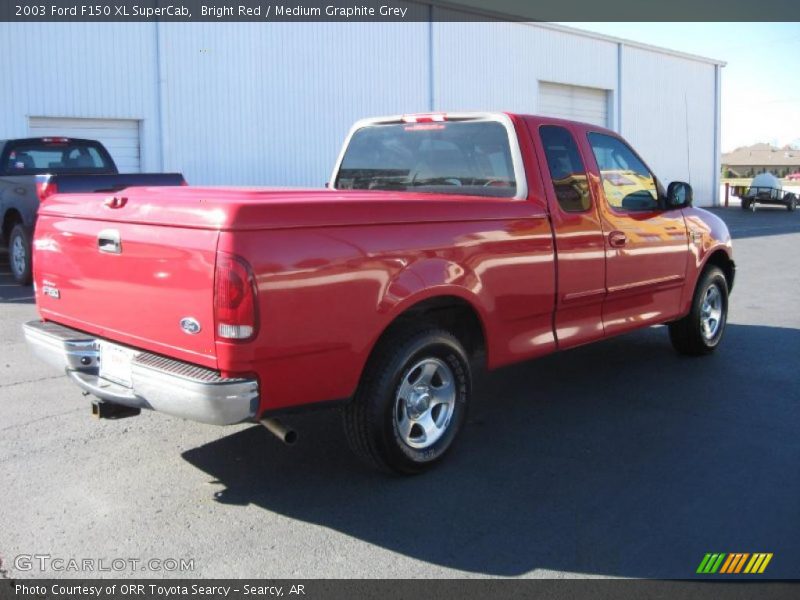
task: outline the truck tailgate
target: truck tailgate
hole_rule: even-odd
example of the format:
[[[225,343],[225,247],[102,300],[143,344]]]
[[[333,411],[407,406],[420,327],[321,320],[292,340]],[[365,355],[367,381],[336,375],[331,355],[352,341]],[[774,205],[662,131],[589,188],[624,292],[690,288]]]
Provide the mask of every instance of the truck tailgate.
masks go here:
[[[219,234],[217,229],[152,222],[125,222],[124,211],[83,215],[65,214],[56,200],[53,210],[43,209],[38,219],[34,243],[34,276],[38,306],[41,318],[54,321],[127,345],[213,368],[217,367],[215,347],[213,303],[216,246]],[[100,203],[96,196],[91,201]]]

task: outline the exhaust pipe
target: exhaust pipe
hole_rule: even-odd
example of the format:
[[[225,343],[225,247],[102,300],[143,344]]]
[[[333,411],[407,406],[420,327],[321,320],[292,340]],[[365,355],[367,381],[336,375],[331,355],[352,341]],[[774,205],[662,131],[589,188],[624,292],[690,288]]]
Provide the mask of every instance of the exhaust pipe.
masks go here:
[[[141,413],[141,409],[104,401],[93,401],[91,410],[94,417],[100,419],[118,419],[136,416]]]
[[[264,418],[259,421],[263,426],[285,444],[288,445],[292,445],[296,443],[298,439],[298,435],[296,431],[286,426],[280,421],[274,418]]]

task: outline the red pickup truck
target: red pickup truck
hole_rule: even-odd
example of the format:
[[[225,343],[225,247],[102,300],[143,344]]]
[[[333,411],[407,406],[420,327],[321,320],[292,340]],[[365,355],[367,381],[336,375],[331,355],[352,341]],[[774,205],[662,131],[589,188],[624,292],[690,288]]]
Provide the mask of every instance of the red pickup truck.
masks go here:
[[[668,324],[671,341],[679,352],[696,356],[713,352],[722,338],[735,271],[729,233],[720,218],[692,206],[692,187],[677,181],[665,190],[637,153],[618,134],[598,127],[544,117],[499,113],[436,113],[362,120],[352,128],[325,190],[202,188],[130,188],[119,194],[55,194],[41,208],[34,242],[36,299],[41,319],[24,325],[31,348],[100,400],[95,409],[102,417],[147,408],[216,425],[259,420],[289,442],[295,436],[274,417],[295,409],[342,400],[346,436],[356,453],[381,468],[406,474],[424,470],[442,459],[462,427],[471,398],[471,372],[479,366],[491,369],[660,323]]]

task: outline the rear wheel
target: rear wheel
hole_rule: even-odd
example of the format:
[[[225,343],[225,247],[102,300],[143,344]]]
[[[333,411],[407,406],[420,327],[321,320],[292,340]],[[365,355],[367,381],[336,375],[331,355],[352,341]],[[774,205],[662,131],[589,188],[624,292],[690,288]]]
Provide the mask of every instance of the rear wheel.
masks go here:
[[[669,325],[669,333],[672,344],[679,353],[696,356],[712,353],[720,343],[727,320],[728,302],[728,286],[724,274],[719,268],[713,266],[706,269],[702,274],[695,291],[690,312],[686,317]]]
[[[16,224],[12,230],[9,239],[9,259],[11,272],[14,279],[19,285],[30,285],[32,278],[32,265],[30,236],[28,232],[22,224]]]
[[[749,210],[751,202],[747,199],[742,199],[741,204],[742,211],[743,210]]]
[[[350,447],[360,458],[382,470],[404,474],[413,474],[425,471],[440,461],[452,445],[463,425],[471,392],[471,377],[469,363],[463,347],[453,335],[441,329],[401,333],[390,337],[382,342],[368,365],[356,395],[343,411],[345,431]]]
[[[797,198],[793,195],[795,194],[788,194],[787,197],[787,204],[786,206],[788,211],[792,212],[796,210],[797,204]]]

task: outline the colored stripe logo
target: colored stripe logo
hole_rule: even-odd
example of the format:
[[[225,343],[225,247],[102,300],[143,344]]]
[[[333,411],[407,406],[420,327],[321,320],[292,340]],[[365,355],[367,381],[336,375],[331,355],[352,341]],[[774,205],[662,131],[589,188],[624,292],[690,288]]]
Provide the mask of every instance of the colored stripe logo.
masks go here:
[[[696,571],[699,574],[763,574],[767,566],[773,557],[773,553],[706,553]]]

